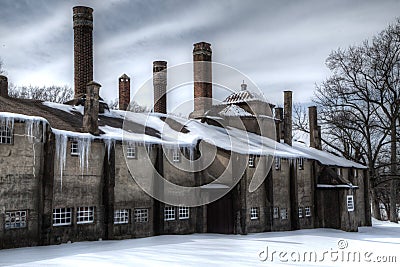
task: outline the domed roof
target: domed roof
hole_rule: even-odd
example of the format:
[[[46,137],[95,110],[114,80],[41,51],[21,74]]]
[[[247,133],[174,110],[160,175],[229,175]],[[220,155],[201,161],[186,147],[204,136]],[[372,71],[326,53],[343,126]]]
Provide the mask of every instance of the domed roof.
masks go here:
[[[223,101],[223,104],[228,104],[244,102],[251,101],[260,101],[265,102],[262,97],[248,90],[247,89],[247,84],[243,83],[241,86],[241,90],[230,95]]]

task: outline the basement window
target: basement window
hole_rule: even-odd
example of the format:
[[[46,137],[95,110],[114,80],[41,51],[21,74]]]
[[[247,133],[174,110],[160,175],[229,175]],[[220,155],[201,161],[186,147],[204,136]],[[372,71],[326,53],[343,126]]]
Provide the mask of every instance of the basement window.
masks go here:
[[[251,207],[250,214],[250,219],[253,220],[258,220],[259,218],[259,208],[257,207]]]
[[[179,219],[189,219],[189,207],[179,207]]]
[[[119,209],[114,211],[114,224],[128,224],[129,222],[129,209]]]
[[[303,170],[304,168],[304,159],[303,158],[299,158],[297,159],[298,167],[299,170]]]
[[[134,210],[134,222],[139,223],[144,222],[148,222],[149,213],[147,208],[139,208]]]
[[[303,209],[304,208],[300,207],[298,209],[298,216],[299,218],[303,218]]]
[[[27,211],[25,210],[22,210],[18,211],[9,211],[5,213],[5,228],[6,230],[11,229],[25,228],[27,225]]]
[[[180,150],[177,148],[173,150],[173,162],[180,162]]]
[[[94,207],[78,207],[77,212],[77,224],[84,224],[93,223],[94,221]]]
[[[1,125],[0,128],[0,144],[12,144],[12,131],[9,126]]]
[[[249,155],[248,164],[250,168],[254,168],[255,166],[255,156],[253,155]]]
[[[311,208],[309,207],[305,207],[305,217],[311,217]]]
[[[274,207],[273,210],[273,217],[274,219],[278,219],[279,217],[279,207]]]
[[[281,220],[285,220],[288,219],[288,212],[286,208],[282,208],[280,214]]]
[[[164,208],[164,220],[167,221],[175,220],[175,207],[169,206],[168,206]]]
[[[54,209],[53,210],[53,226],[64,226],[71,225],[72,223],[72,208],[56,208]]]
[[[71,155],[76,156],[78,156],[79,155],[78,142],[76,141],[71,141]]]
[[[354,199],[353,195],[348,195],[347,198],[347,210],[350,212],[354,211]]]
[[[280,170],[281,168],[281,158],[279,157],[275,157],[275,170]]]
[[[132,145],[133,146],[128,146],[127,149],[127,158],[131,158],[135,159],[136,157],[136,146]]]

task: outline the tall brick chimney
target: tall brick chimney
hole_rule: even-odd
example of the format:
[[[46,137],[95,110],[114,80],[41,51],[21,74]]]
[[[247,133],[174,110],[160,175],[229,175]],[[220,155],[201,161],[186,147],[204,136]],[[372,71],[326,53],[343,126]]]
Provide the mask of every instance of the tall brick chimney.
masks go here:
[[[319,125],[318,127],[317,114],[317,107],[315,106],[310,106],[309,108],[308,106],[309,116],[309,120],[310,140],[310,147],[311,147],[322,150],[321,137],[321,129]]]
[[[124,74],[120,77],[119,78],[119,110],[127,110],[128,107],[130,102],[130,77],[125,74]]]
[[[190,117],[194,118],[203,117],[206,111],[210,110],[212,103],[212,71],[211,58],[212,54],[211,45],[205,42],[201,42],[194,44],[193,54],[194,72],[194,110]]]
[[[284,142],[289,145],[291,146],[292,144],[292,91],[284,91]]]
[[[0,75],[0,96],[3,97],[8,97],[8,80],[6,76]]]
[[[167,62],[165,61],[154,61],[153,64],[153,76],[154,98],[154,104],[153,111],[157,113],[161,113],[166,114],[167,112],[167,99],[166,95],[167,79]]]
[[[83,126],[83,130],[84,132],[88,132],[92,134],[97,135],[99,134],[98,124],[99,104],[99,92],[101,85],[93,81],[92,81],[87,84],[86,98],[84,108]]]
[[[275,108],[275,116],[276,134],[276,140],[278,143],[282,139],[283,125],[283,109],[284,108],[279,107]]]
[[[93,15],[92,17],[93,10],[92,8],[83,6],[74,6],[73,9],[73,18],[74,40],[74,98],[78,98],[86,93],[86,84],[93,80],[93,38],[92,34],[93,28]]]

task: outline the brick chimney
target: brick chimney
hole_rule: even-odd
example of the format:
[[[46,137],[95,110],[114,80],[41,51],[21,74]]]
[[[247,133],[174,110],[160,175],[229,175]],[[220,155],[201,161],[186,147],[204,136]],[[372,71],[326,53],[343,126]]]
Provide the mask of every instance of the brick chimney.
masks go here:
[[[6,76],[0,75],[0,96],[3,97],[8,97],[8,80]]]
[[[282,139],[283,125],[283,108],[279,107],[275,108],[275,116],[276,134],[276,140],[278,143]]]
[[[154,61],[153,64],[153,76],[154,98],[154,103],[153,112],[166,114],[167,112],[167,99],[166,95],[167,79],[167,62],[165,61]]]
[[[195,118],[203,117],[205,113],[211,108],[212,104],[212,67],[211,58],[212,54],[211,45],[205,42],[201,42],[194,44],[193,54],[194,72],[194,110],[190,117]]]
[[[130,77],[125,74],[124,74],[120,77],[119,78],[119,110],[127,110],[128,107],[130,102]]]
[[[93,38],[92,34],[93,28],[93,15],[92,17],[93,10],[92,8],[83,6],[74,6],[73,9],[73,18],[74,40],[74,98],[82,97],[82,95],[86,93],[86,84],[93,80]]]
[[[101,85],[93,81],[92,81],[87,84],[86,97],[84,108],[83,126],[83,130],[84,132],[88,132],[92,134],[97,135],[99,134],[98,125],[99,103],[99,92]]]
[[[292,91],[284,91],[284,142],[289,145],[291,146],[292,144]]]

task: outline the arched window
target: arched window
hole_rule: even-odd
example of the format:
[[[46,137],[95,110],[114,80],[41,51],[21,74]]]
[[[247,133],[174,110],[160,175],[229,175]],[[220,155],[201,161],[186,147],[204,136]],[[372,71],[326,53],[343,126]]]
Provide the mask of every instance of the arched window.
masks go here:
[[[10,127],[8,127],[4,125],[0,125],[0,144],[11,144],[12,142],[12,135]]]

